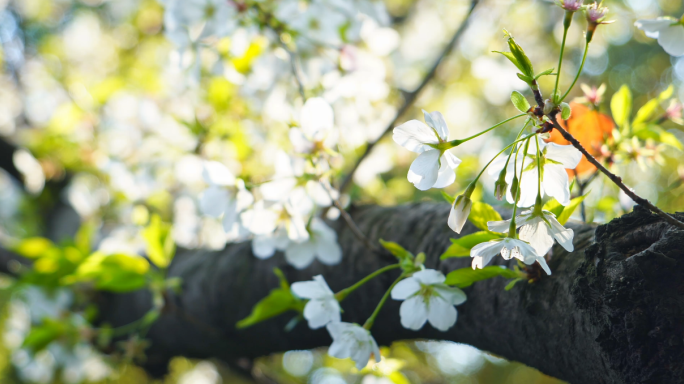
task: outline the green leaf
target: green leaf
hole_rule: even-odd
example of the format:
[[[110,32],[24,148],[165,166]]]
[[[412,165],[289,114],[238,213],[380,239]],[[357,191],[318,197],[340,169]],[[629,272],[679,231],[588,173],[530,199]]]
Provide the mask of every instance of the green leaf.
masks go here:
[[[146,286],[147,282],[147,274],[150,268],[149,262],[144,257],[121,254],[116,254],[106,255],[100,252],[95,252],[86,259],[76,270],[72,275],[66,276],[61,280],[63,284],[72,284],[80,282],[94,282],[96,289],[115,292],[128,292],[140,289]]]
[[[647,122],[652,119],[659,107],[660,103],[658,99],[652,99],[645,104],[638,110],[635,118],[633,122],[633,125],[635,128],[640,125]]]
[[[508,42],[510,53],[517,59],[513,63],[519,68],[522,74],[530,78],[534,78],[535,76],[532,64],[530,60],[525,53],[521,46],[516,43],[512,35],[508,31],[504,30],[505,35],[508,37]]]
[[[523,81],[531,85],[531,84],[534,79],[530,77],[524,75],[520,73],[516,73],[517,77]]]
[[[513,280],[512,280],[506,285],[504,289],[507,291],[509,291],[519,282],[524,280],[524,278],[520,277],[522,278],[517,278]]]
[[[553,199],[549,200],[543,207],[543,209],[548,211],[552,213],[557,217],[562,213],[565,207],[560,204],[554,197]]]
[[[634,133],[639,138],[644,140],[649,139],[671,146],[677,149],[682,150],[683,148],[682,144],[675,135],[669,132],[664,130],[658,126],[653,125],[646,128],[642,129]]]
[[[492,221],[501,221],[502,219],[499,213],[491,206],[485,203],[481,202],[473,202],[470,213],[468,219],[478,228],[483,230],[488,231],[487,222]]]
[[[674,93],[674,87],[671,83],[669,86],[669,87],[659,94],[658,98],[660,101],[664,101],[672,97]]]
[[[613,96],[611,100],[611,110],[615,123],[624,130],[629,128],[629,120],[632,110],[632,97],[631,92],[627,86],[623,85]]]
[[[67,330],[66,325],[57,321],[50,319],[45,319],[41,325],[32,327],[28,335],[24,340],[22,347],[29,349],[35,353],[44,349],[53,341],[66,334]]]
[[[536,75],[534,78],[536,80],[543,76],[550,75],[552,75],[554,70],[554,68],[550,68],[552,69],[548,69]]]
[[[394,242],[390,242],[380,239],[379,241],[384,248],[386,249],[400,261],[407,260],[413,260],[413,254],[405,249],[400,245]]]
[[[475,245],[498,238],[502,238],[502,235],[492,232],[486,231],[483,231],[463,236],[457,239],[451,239],[452,245],[442,254],[440,258],[443,259],[454,257],[465,257],[470,256],[470,251]]]
[[[520,272],[515,271],[502,266],[488,266],[481,269],[463,268],[452,271],[447,275],[445,284],[449,285],[464,288],[469,286],[476,282],[500,276],[507,278],[518,278],[522,277]]]
[[[569,204],[565,207],[560,215],[557,215],[557,219],[562,226],[568,221],[572,214],[587,196],[589,192],[588,191],[585,195],[577,197],[571,200]]]
[[[12,250],[20,255],[31,259],[35,259],[60,252],[60,250],[48,239],[40,237],[32,237],[20,241]]]
[[[455,198],[452,196],[443,191],[441,191],[441,193],[443,197],[449,204],[453,205]]]
[[[517,91],[513,91],[511,95],[511,100],[513,104],[519,111],[524,113],[528,111],[530,109],[530,105],[526,98],[519,92]]]
[[[569,104],[565,103],[561,103],[560,105],[561,109],[561,118],[564,120],[568,120],[571,116],[571,108]]]
[[[81,225],[74,238],[74,243],[77,249],[81,252],[84,257],[90,254],[92,246],[92,240],[95,234],[96,229],[95,225],[91,222],[86,222]]]
[[[304,302],[295,297],[292,293],[289,285],[284,275],[280,269],[275,268],[274,273],[278,276],[280,283],[280,287],[270,291],[269,295],[259,301],[252,309],[251,314],[247,317],[239,321],[236,325],[237,329],[242,329],[271,318],[290,310],[303,311]]]
[[[162,222],[160,216],[156,214],[152,216],[149,225],[141,232],[146,242],[146,252],[149,259],[158,267],[162,269],[167,267],[170,263],[175,253],[175,243],[171,234],[172,228],[170,224]]]

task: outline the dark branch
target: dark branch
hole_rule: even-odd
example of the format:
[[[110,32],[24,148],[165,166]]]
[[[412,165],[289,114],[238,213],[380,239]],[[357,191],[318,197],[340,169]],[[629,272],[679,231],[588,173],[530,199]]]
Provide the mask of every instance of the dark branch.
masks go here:
[[[455,326],[446,333],[437,332],[428,325],[418,332],[406,330],[399,323],[398,302],[390,300],[380,314],[372,331],[378,342],[387,345],[398,339],[431,338],[463,342],[539,369],[545,373],[575,383],[680,383],[684,370],[684,303],[681,299],[684,283],[684,232],[662,222],[658,217],[637,206],[634,212],[597,229],[594,245],[594,226],[575,226],[575,252],[569,254],[555,246],[549,263],[554,273],[533,284],[520,283],[510,291],[504,291],[505,280],[498,278],[478,283],[466,290],[469,301],[458,307],[459,317]],[[183,316],[174,311],[163,315],[147,334],[152,342],[148,362],[159,367],[176,355],[234,361],[286,350],[326,346],[331,342],[325,330],[311,331],[303,322],[287,333],[283,328],[296,314],[286,314],[244,330],[236,330],[235,323],[248,315],[253,305],[279,284],[271,269],[282,268],[290,281],[309,280],[313,275],[323,274],[333,290],[340,290],[390,262],[381,259],[365,248],[341,222],[336,225],[345,258],[339,266],[327,267],[317,263],[302,271],[287,266],[281,254],[264,261],[252,257],[249,243],[234,244],[219,252],[181,251],[168,269],[171,276],[181,276],[184,282],[183,293],[173,299]],[[445,272],[470,265],[470,258],[440,261],[439,257],[455,234],[445,225],[450,207],[446,205],[418,204],[388,208],[370,206],[351,212],[354,219],[370,238],[396,241],[415,252],[425,251],[428,266]],[[363,323],[399,272],[393,271],[382,275],[351,295],[344,303],[343,321]],[[107,296],[101,304],[102,320],[117,325],[131,323],[150,309],[150,294],[141,290],[132,294]],[[476,230],[468,223],[463,234]]]

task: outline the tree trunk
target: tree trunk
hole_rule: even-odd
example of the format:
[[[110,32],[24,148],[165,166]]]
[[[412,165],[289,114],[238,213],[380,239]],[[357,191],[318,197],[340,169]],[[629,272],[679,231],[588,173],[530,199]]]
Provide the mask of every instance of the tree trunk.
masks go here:
[[[502,277],[483,281],[465,289],[468,300],[458,307],[458,320],[454,327],[443,334],[427,325],[418,332],[402,329],[399,319],[399,302],[390,300],[382,310],[371,332],[380,345],[387,345],[396,340],[426,338],[460,342],[536,368],[549,375],[574,383],[682,383],[684,370],[684,269],[678,264],[684,262],[684,232],[671,227],[637,205],[634,212],[601,226],[575,225],[575,252],[568,253],[558,246],[553,247],[549,263],[554,274],[530,284],[521,281],[510,292],[503,289],[507,282]],[[290,282],[308,280],[321,273],[334,291],[347,287],[374,270],[393,262],[392,256],[379,256],[363,247],[341,223],[335,224],[345,256],[341,264],[329,268],[317,262],[301,272],[288,266],[280,254],[262,262],[251,255],[250,243],[233,244],[218,252],[182,250],[178,253],[169,269],[169,275],[183,278],[183,293],[169,298],[173,305],[152,327],[147,335],[153,344],[148,351],[148,368],[163,367],[171,357],[179,355],[200,358],[217,358],[229,362],[245,357],[256,357],[280,351],[327,346],[331,341],[325,329],[310,330],[304,321],[288,332],[283,329],[295,314],[289,313],[243,330],[235,329],[236,322],[248,315],[253,305],[279,284],[272,268],[281,267]],[[352,215],[363,231],[373,240],[395,241],[416,254],[422,251],[427,255],[426,266],[444,271],[470,266],[470,257],[440,261],[439,257],[456,235],[446,225],[449,209],[447,205],[422,203],[395,207],[369,206],[353,210]],[[344,321],[363,323],[399,272],[391,271],[375,279],[348,297],[342,304]],[[102,320],[117,326],[137,320],[150,308],[150,294],[144,291],[123,295],[108,295],[101,304]],[[463,234],[477,230],[468,223]]]

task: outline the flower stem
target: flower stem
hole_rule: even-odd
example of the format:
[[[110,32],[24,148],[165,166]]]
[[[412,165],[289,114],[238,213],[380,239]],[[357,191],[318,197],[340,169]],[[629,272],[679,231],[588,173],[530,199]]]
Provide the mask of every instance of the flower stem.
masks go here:
[[[558,89],[562,66],[562,63],[566,41],[567,34],[573,18],[574,12],[566,11],[565,15],[564,24],[564,29],[562,41],[560,49],[559,59],[556,74],[557,72],[554,90],[552,96],[554,103],[558,104],[557,97]]]
[[[579,78],[581,74],[586,61],[587,53],[588,53],[589,41],[586,41],[583,56],[580,67],[579,68],[575,77],[572,83],[563,96],[559,99],[557,104],[559,104],[566,98],[573,88]]]
[[[514,207],[509,228],[509,232],[508,237],[516,239],[517,238],[516,227],[517,229],[515,218],[517,213],[518,203],[520,198],[521,192],[522,182],[522,178],[524,170],[525,157],[527,153],[529,145],[529,140],[532,135],[525,137],[526,141],[523,150],[523,158],[522,160],[520,176],[518,180],[518,184],[514,203]],[[515,164],[517,168],[517,160],[518,154],[520,147],[516,153]]]
[[[506,123],[510,121],[526,115],[526,113],[522,113],[515,116],[505,120],[487,129],[467,138],[459,140],[454,140],[449,142],[451,148],[455,147],[463,143],[473,139],[482,135]]]
[[[363,329],[370,330],[377,316],[382,308],[389,297],[392,290],[397,283],[403,279],[407,275],[404,273],[398,277],[392,284],[385,293],[376,307],[374,311],[371,315],[366,321],[363,326]]]
[[[400,264],[392,264],[379,269],[373,272],[362,279],[353,285],[349,287],[342,290],[335,294],[336,300],[340,301],[344,300],[348,295],[363,285],[377,276],[387,271],[395,269],[400,268]]]
[[[529,135],[524,137],[516,140],[505,147],[490,160],[483,168],[475,179],[471,183],[471,184],[475,184],[477,182],[484,172],[491,164],[496,158],[511,147],[520,142],[525,140],[534,135],[535,134],[531,134]]]

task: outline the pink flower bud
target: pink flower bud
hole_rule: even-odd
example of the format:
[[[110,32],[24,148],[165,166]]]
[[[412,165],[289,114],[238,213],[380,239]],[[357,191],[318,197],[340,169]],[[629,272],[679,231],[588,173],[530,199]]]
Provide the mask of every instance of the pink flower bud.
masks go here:
[[[567,11],[574,12],[578,11],[582,7],[583,3],[583,0],[561,0],[560,2],[560,6]]]

